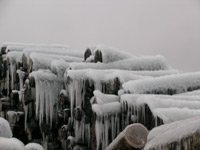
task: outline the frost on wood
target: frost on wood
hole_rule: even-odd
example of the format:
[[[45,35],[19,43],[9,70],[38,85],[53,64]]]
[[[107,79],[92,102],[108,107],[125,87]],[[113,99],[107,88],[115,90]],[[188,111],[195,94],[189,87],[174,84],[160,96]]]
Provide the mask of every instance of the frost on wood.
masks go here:
[[[156,78],[139,80],[135,81],[130,81],[126,83],[125,82],[122,86],[126,93],[141,94],[166,94],[170,95],[182,93],[195,90],[200,89],[200,73],[198,72],[194,73],[188,73],[178,74],[160,77]]]
[[[137,70],[135,71],[144,70],[152,70],[150,71],[159,70],[167,70],[171,69],[169,66],[166,62],[165,58],[163,56],[157,55],[159,56],[151,56],[135,57],[127,59],[125,59],[109,63],[72,63],[70,64],[70,68],[75,69],[84,69],[88,68],[97,69],[113,69],[130,70]]]
[[[103,45],[96,45],[98,46],[93,46],[88,48],[85,52],[85,61],[88,62],[100,62],[107,63],[116,61],[128,58],[133,57],[130,53],[124,52],[119,50],[115,48],[108,47]]]
[[[69,62],[66,62],[62,59],[58,59],[60,60],[53,60],[51,63],[51,71],[59,77],[64,77],[64,74],[67,68],[69,68]]]
[[[121,104],[118,102],[111,102],[113,103],[102,104],[104,105],[97,104],[93,104],[92,107],[93,112],[96,114],[95,128],[95,132],[96,138],[97,149],[101,149],[103,150],[108,146],[110,142],[114,140],[114,139],[119,133],[121,129],[120,128],[120,122]]]
[[[30,58],[30,54],[35,52],[36,53],[56,55],[65,56],[70,56],[80,58],[84,57],[83,56],[83,51],[77,50],[66,48],[62,48],[46,47],[41,47],[39,48],[28,48],[23,50],[23,56],[22,56],[24,68],[27,68],[29,64]]]
[[[29,66],[32,65],[32,67],[29,67],[29,71],[31,70],[35,71],[39,69],[51,69],[51,62],[56,59],[56,60],[61,59],[62,59],[67,62],[81,62],[82,60],[81,58],[69,56],[65,55],[67,56],[56,55],[50,54],[34,53],[31,53],[30,56],[30,60],[32,64],[29,63]]]
[[[120,101],[121,99],[122,107],[122,111],[124,115],[122,117],[122,122],[123,128],[132,122],[134,123],[137,122],[144,124],[146,127],[150,129],[156,126],[164,123],[164,124],[188,118],[199,115],[200,111],[199,112],[200,104],[199,97],[180,97],[176,96],[174,99],[174,96],[169,97],[171,96],[164,97],[166,96],[139,95],[135,95],[135,94],[131,95],[127,94],[128,95],[122,95]]]
[[[163,150],[170,146],[174,147],[174,150],[185,149],[192,149],[199,146],[199,137],[200,125],[199,127],[200,122],[200,118],[199,116],[197,117],[193,117],[185,120],[179,121],[178,121],[158,127],[154,128],[152,131],[151,130],[148,136],[148,140],[147,144],[144,149],[147,150]]]
[[[36,116],[39,117],[40,123],[40,124],[44,121],[48,124],[52,124],[53,115],[54,111],[54,105],[56,102],[58,96],[61,89],[63,89],[63,80],[59,78],[56,78],[58,77],[50,72],[51,71],[45,70],[37,70],[39,71],[35,71],[30,74],[30,77],[32,77],[35,79],[36,87]]]
[[[12,136],[12,132],[9,124],[8,121],[3,118],[0,117],[0,137],[11,138]]]

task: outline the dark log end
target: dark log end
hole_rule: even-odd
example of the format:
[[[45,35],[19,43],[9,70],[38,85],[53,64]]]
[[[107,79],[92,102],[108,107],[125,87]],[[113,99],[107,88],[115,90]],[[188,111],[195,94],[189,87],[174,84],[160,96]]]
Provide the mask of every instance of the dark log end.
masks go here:
[[[89,48],[85,51],[84,55],[84,59],[86,62],[87,58],[91,57],[89,56],[93,54],[92,53],[90,49]]]

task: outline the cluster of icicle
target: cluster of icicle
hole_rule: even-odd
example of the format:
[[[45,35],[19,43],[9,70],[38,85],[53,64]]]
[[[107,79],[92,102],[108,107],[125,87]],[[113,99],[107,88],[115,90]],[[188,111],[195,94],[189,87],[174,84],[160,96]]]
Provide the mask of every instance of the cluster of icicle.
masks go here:
[[[58,95],[61,89],[63,89],[64,85],[62,81],[63,80],[59,78],[48,70],[37,70],[39,71],[35,71],[30,74],[30,77],[34,77],[35,81],[36,91],[36,115],[39,119],[40,125],[44,121],[48,124],[52,125],[52,121],[54,112],[54,105],[55,105],[58,98]]]

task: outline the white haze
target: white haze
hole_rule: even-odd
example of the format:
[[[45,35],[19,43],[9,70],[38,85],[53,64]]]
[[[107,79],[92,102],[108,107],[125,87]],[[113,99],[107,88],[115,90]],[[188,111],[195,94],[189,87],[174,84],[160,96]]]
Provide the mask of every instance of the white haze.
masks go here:
[[[49,43],[68,44],[74,48],[85,49],[88,45],[103,44],[121,49],[121,50],[128,51],[136,55],[151,55],[160,54],[166,57],[167,61],[175,68],[186,71],[200,71],[200,63],[199,59],[200,53],[200,2],[197,0],[127,0],[0,0],[0,42],[8,41],[15,42],[42,43]]]

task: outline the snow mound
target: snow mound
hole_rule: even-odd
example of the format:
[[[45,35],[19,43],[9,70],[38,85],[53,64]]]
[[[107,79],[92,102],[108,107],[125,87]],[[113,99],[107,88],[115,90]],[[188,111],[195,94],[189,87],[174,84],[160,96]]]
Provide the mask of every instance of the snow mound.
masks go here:
[[[24,144],[22,142],[15,138],[6,138],[0,137],[0,150],[25,150]]]
[[[40,144],[36,143],[28,143],[25,147],[26,150],[44,150],[44,149]]]
[[[12,132],[9,124],[8,121],[3,118],[0,117],[0,137],[11,138],[12,136]]]

